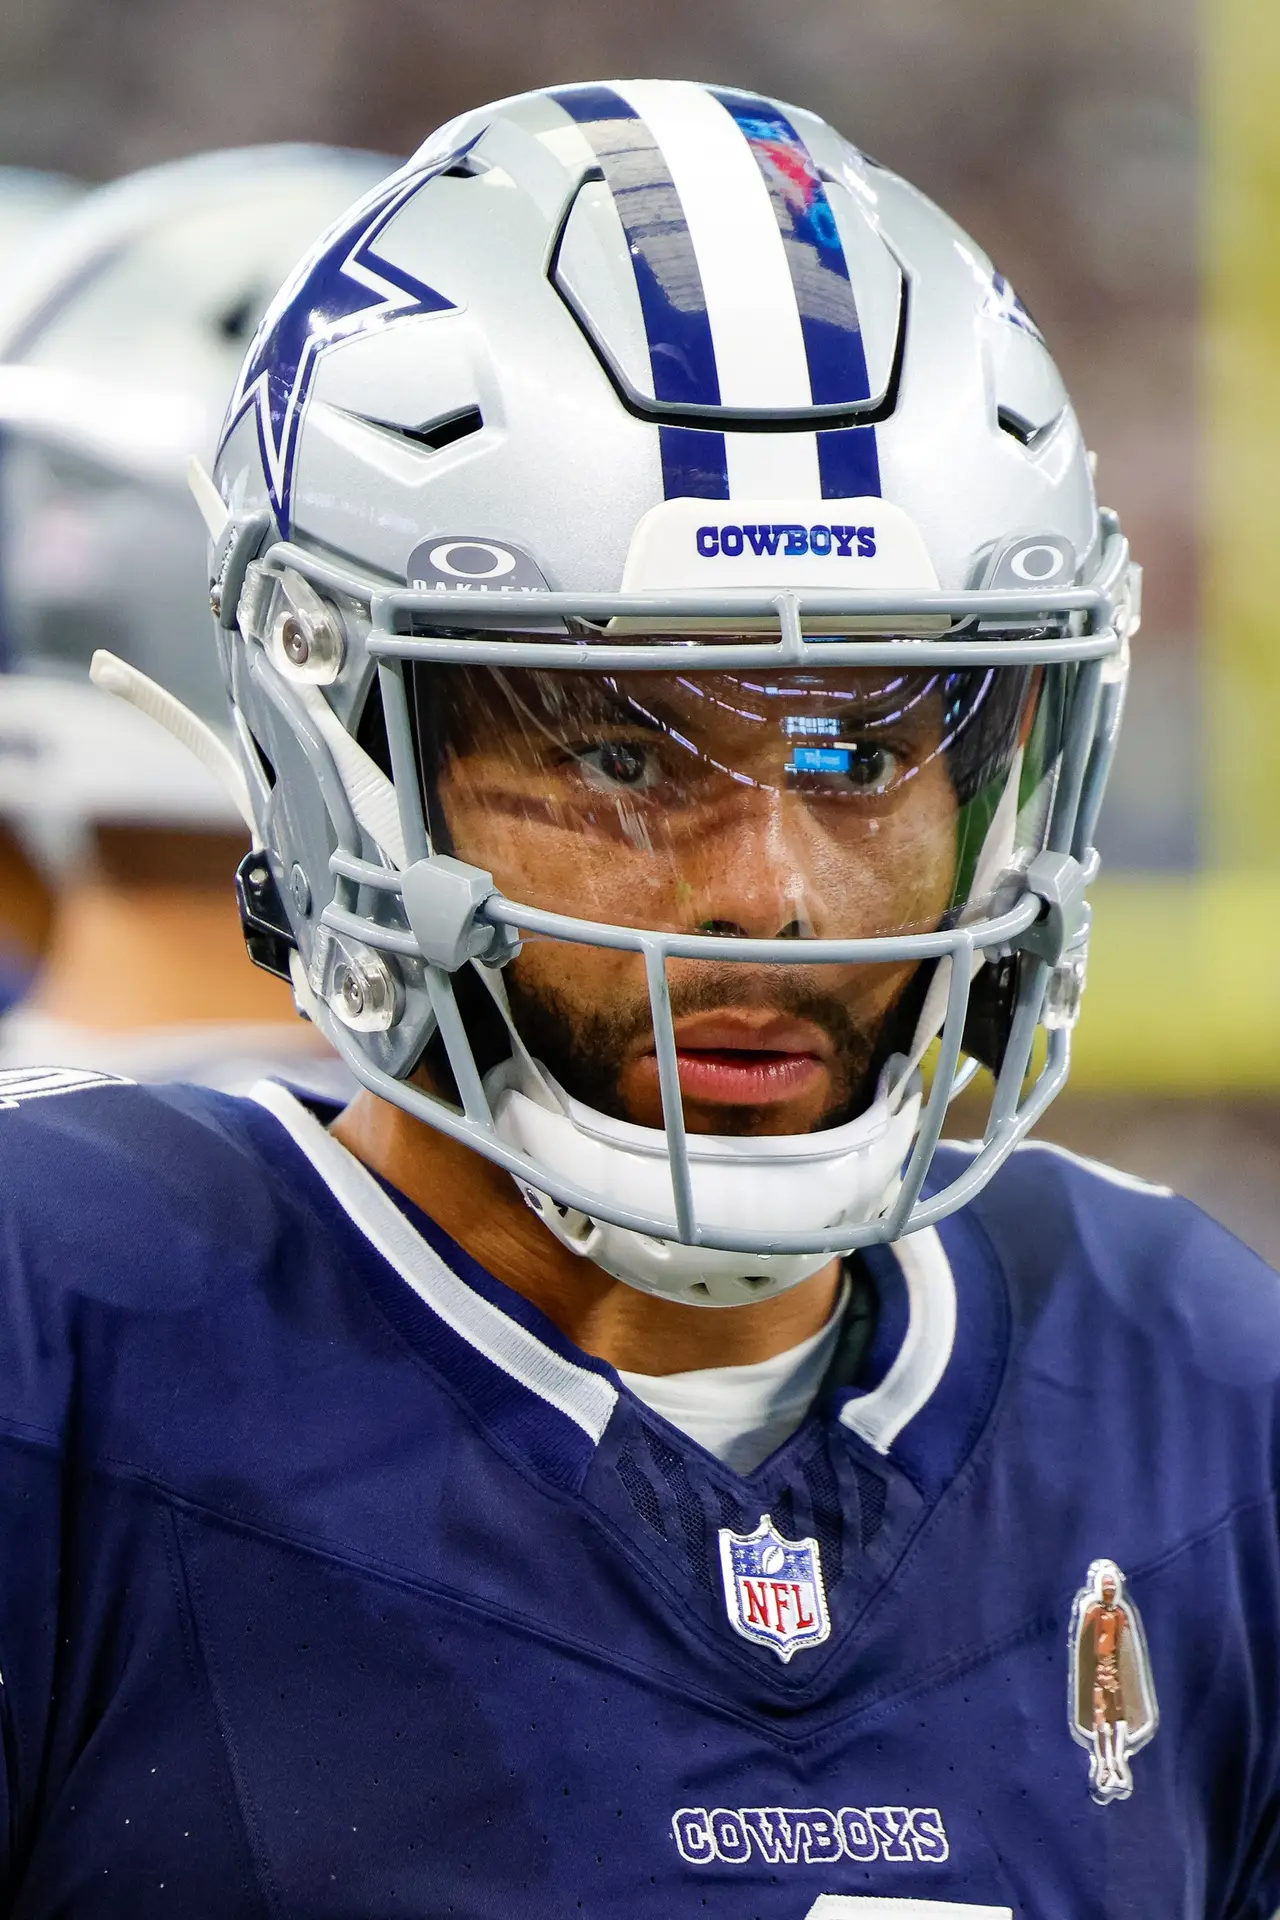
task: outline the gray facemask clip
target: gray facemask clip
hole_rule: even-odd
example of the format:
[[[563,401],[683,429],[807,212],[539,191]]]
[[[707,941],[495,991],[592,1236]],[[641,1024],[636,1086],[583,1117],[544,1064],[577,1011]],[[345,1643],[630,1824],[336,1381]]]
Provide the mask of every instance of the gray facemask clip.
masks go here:
[[[1042,910],[1039,918],[1017,939],[1016,946],[1056,968],[1068,950],[1076,946],[1083,930],[1087,935],[1088,911],[1085,895],[1092,873],[1070,854],[1047,851],[1039,853],[1030,863],[1025,874],[1025,887],[1042,901]]]
[[[485,904],[497,891],[491,874],[449,856],[437,855],[411,864],[401,876],[402,900],[409,923],[424,959],[452,974],[472,960],[493,968],[505,965],[519,951],[520,941],[516,929],[492,924],[482,917]]]

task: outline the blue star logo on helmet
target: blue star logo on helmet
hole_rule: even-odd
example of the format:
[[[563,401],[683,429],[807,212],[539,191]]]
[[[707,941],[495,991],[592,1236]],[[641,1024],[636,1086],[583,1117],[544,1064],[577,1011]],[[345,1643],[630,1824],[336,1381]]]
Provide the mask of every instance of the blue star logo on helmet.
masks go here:
[[[290,532],[293,471],[301,421],[319,359],[327,349],[393,321],[452,309],[455,303],[377,252],[377,239],[424,186],[457,163],[479,138],[480,134],[407,179],[396,175],[335,224],[299,267],[264,314],[237,382],[222,435],[223,446],[242,417],[254,407],[264,473],[272,506],[282,534]]]
[[[1044,336],[1030,313],[1003,274],[995,272],[992,277],[990,296],[987,309],[994,318],[1002,319],[1030,335],[1044,345]]]

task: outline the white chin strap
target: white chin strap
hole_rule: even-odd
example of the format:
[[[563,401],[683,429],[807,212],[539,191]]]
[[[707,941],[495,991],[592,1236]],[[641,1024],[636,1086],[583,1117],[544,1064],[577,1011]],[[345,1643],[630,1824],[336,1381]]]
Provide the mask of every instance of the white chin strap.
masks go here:
[[[714,1237],[715,1225],[769,1235],[859,1226],[879,1215],[892,1196],[916,1129],[920,1103],[918,1076],[905,1089],[886,1072],[876,1102],[855,1120],[830,1131],[792,1136],[742,1137],[688,1135],[687,1144],[695,1215]],[[675,1206],[666,1133],[613,1119],[573,1100],[527,1055],[496,1068],[486,1081],[498,1132],[505,1143],[576,1186],[590,1188],[615,1205],[660,1221],[674,1218]],[[532,1208],[561,1242],[630,1286],[690,1305],[729,1308],[779,1294],[821,1269],[834,1257],[829,1249],[789,1254],[741,1254],[706,1245],[693,1247],[603,1222],[557,1204],[547,1193],[518,1182]]]

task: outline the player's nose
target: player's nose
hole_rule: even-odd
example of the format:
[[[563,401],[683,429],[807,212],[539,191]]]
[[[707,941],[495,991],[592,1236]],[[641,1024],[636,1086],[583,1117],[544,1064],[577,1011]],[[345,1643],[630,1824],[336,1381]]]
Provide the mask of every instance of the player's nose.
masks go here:
[[[687,903],[688,918],[698,931],[736,937],[765,938],[803,938],[821,935],[825,914],[800,826],[786,797],[775,792],[759,792],[744,798],[732,821],[708,836],[697,847]]]

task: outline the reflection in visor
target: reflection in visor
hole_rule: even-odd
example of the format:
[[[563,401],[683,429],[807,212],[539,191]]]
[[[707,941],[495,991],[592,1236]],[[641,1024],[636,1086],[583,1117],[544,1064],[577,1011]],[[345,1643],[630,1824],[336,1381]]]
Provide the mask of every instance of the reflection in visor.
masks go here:
[[[930,930],[951,913],[982,905],[972,891],[979,863],[975,855],[1031,726],[1038,680],[1024,667],[909,673],[871,668],[799,672],[767,680],[727,673],[613,675],[418,665],[410,673],[426,804],[435,843],[490,871],[507,896],[555,911],[632,926],[687,930],[713,926],[763,938],[785,933],[835,938]]]

